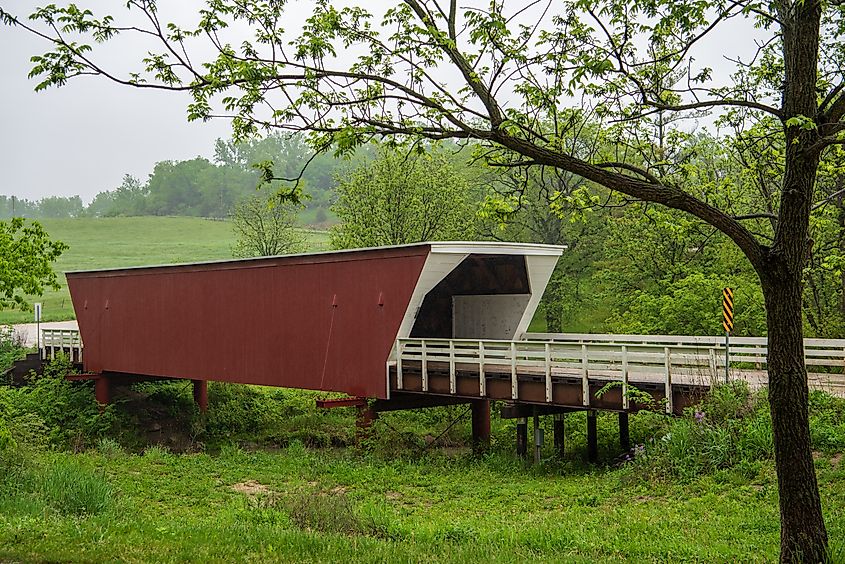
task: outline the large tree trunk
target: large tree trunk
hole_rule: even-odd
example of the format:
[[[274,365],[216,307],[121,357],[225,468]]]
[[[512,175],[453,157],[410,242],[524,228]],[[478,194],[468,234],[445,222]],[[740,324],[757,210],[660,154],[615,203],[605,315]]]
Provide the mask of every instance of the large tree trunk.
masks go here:
[[[785,165],[779,217],[773,243],[762,262],[756,265],[761,280],[767,311],[768,345],[769,397],[772,418],[781,520],[781,563],[815,563],[827,561],[827,537],[810,445],[807,373],[804,360],[802,320],[802,274],[810,246],[809,221],[820,154],[810,148],[818,138],[818,129],[789,124],[791,119],[817,119],[818,103],[816,90],[821,6],[819,2],[779,3],[784,60],[783,118],[786,126]]]
[[[781,521],[781,563],[826,561],[827,535],[821,510],[821,504],[810,445],[807,377],[804,359],[801,307],[801,284],[800,273],[786,272],[782,264],[773,264],[762,285],[767,309],[768,343],[769,397],[773,428]]]

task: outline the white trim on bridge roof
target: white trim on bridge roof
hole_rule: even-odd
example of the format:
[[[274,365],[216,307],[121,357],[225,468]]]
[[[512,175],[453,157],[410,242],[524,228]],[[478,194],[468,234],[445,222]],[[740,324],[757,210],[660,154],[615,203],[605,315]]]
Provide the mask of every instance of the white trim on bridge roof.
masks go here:
[[[550,245],[527,243],[505,242],[430,242],[431,253],[462,254],[501,254],[535,256],[560,256],[567,247],[558,245]]]

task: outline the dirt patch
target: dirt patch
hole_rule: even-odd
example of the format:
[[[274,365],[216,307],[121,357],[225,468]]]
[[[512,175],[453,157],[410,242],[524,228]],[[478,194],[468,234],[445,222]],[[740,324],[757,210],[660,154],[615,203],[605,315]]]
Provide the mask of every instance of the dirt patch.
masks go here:
[[[843,453],[837,453],[831,457],[830,462],[833,467],[838,467],[843,457]]]
[[[267,495],[273,493],[269,487],[253,480],[248,480],[248,481],[237,483],[231,486],[231,490],[253,497],[260,495]]]

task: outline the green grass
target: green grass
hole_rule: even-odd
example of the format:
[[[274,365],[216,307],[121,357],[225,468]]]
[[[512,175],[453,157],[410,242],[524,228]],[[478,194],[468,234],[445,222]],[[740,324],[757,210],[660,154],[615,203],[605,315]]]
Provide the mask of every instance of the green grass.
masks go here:
[[[114,505],[99,514],[68,515],[55,510],[35,493],[0,496],[0,559],[28,561],[188,561],[513,562],[536,561],[577,562],[768,562],[776,560],[778,548],[777,490],[770,464],[754,480],[718,481],[709,476],[684,485],[629,483],[625,470],[586,470],[568,466],[528,468],[510,458],[435,454],[412,463],[399,458],[382,459],[352,450],[309,450],[296,443],[284,451],[249,453],[230,449],[219,455],[168,455],[159,449],[147,455],[85,453],[43,455],[43,464],[74,464],[100,477],[114,493]],[[824,459],[818,463],[829,533],[837,551],[845,534],[845,496],[839,484],[845,477],[845,465]],[[234,488],[239,484],[253,490],[245,493]]]
[[[53,266],[57,272],[155,264],[166,264],[231,258],[231,250],[234,240],[230,222],[198,218],[176,217],[131,217],[117,218],[39,219],[51,237],[67,243],[70,247]],[[43,302],[43,319],[48,322],[75,318],[64,276],[59,276],[62,287],[59,291],[48,291],[40,298],[29,300]],[[0,324],[32,322],[32,312],[0,310]],[[306,231],[310,250],[325,250],[328,246],[328,233]]]

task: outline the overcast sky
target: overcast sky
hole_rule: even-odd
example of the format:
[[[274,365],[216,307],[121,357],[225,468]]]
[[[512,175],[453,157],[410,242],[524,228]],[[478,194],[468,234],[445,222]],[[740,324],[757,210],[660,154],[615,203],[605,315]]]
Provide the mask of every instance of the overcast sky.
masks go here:
[[[213,157],[214,139],[230,136],[229,122],[222,120],[188,123],[186,117],[187,95],[121,87],[95,77],[84,77],[71,80],[65,87],[34,93],[35,81],[26,78],[31,66],[28,57],[45,52],[46,44],[22,30],[0,25],[0,107],[3,111],[0,127],[0,193],[35,200],[47,195],[79,195],[88,203],[97,192],[115,189],[127,173],[145,180],[156,162],[164,160],[182,160],[198,156]],[[736,21],[721,29],[709,42],[713,49],[703,46],[697,56],[699,61],[714,67],[715,74],[727,73],[722,53],[748,51],[748,38],[755,33],[748,21]],[[174,18],[185,25],[195,23],[199,0],[160,3],[168,9],[161,19],[167,21]],[[137,65],[140,57],[134,44],[111,43],[98,60],[107,63],[130,62]],[[100,14],[119,9],[112,0],[81,0],[81,4]],[[47,2],[21,1],[13,3],[16,14],[28,14],[33,7]],[[393,5],[389,0],[369,0],[365,4],[377,14],[381,6]],[[302,17],[311,10],[309,1],[294,4]]]
[[[146,179],[156,161],[193,158],[198,155],[212,157],[215,138],[229,136],[228,122],[188,123],[186,117],[187,96],[161,92],[139,91],[111,84],[104,80],[88,77],[72,80],[65,87],[34,93],[36,81],[26,79],[30,69],[29,56],[44,52],[46,44],[18,29],[0,26],[0,106],[2,113],[0,145],[0,193],[35,200],[47,195],[80,195],[87,202],[98,192],[116,188],[126,173]],[[107,3],[87,1],[81,4],[94,6]]]

